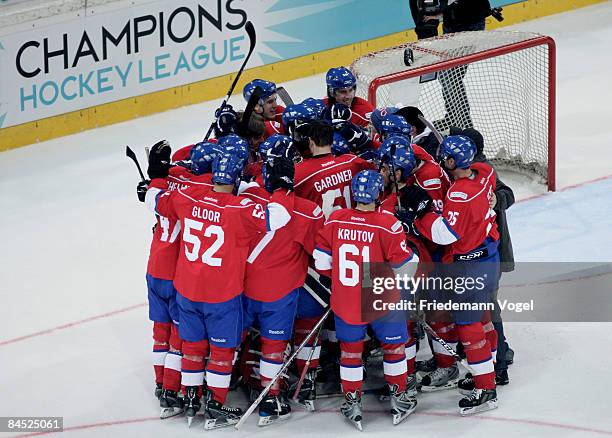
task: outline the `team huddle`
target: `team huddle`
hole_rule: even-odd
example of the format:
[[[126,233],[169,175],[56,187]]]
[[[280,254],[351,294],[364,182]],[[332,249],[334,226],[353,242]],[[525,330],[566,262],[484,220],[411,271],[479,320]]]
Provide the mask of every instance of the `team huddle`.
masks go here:
[[[163,418],[184,413],[190,425],[197,412],[203,412],[205,430],[239,423],[245,411],[226,402],[229,390],[241,386],[258,405],[260,427],[290,418],[292,403],[314,411],[322,363],[337,372],[325,372],[325,378],[339,384],[344,399],[339,412],[361,431],[365,358],[374,348],[381,353],[385,385],[376,396],[388,405],[394,426],[402,422],[417,408],[417,392],[459,387],[467,396],[459,401],[459,413],[467,415],[498,407],[494,363],[498,339],[488,312],[460,311],[425,315],[423,322],[391,317],[383,312],[374,319],[364,316],[364,268],[375,263],[385,264],[392,275],[413,276],[431,262],[462,267],[460,271],[489,278],[482,291],[469,297],[470,301],[489,302],[499,279],[498,233],[494,209],[495,171],[487,164],[473,162],[478,148],[468,135],[449,135],[440,142],[417,107],[374,109],[367,101],[355,96],[356,81],[351,71],[341,66],[327,71],[327,98],[310,98],[298,104],[278,105],[276,84],[258,78],[245,86],[243,95],[247,103],[244,112],[223,104],[215,113],[214,138],[172,151],[167,141],[160,141],[149,150],[148,178],[137,186],[139,199],[157,216],[147,269],[149,315],[153,323],[153,350],[156,390]],[[433,369],[424,375],[416,371],[417,330],[421,325],[433,330]],[[471,374],[460,380],[455,351],[462,345]]]

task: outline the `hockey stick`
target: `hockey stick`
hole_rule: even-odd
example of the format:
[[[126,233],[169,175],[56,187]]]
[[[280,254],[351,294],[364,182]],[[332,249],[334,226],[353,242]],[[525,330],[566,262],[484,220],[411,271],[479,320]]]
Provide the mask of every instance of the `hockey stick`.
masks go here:
[[[263,93],[263,89],[257,85],[253,91],[248,101],[242,116],[242,120],[238,126],[238,135],[244,137],[248,131],[248,127],[251,116]]]
[[[434,125],[430,122],[423,116],[422,115],[418,115],[418,119],[428,127],[434,134],[439,143],[442,143],[443,139],[444,139],[440,132],[436,129]]]
[[[295,391],[292,397],[292,400],[297,400],[299,392],[303,384],[306,374],[308,371],[318,342],[323,328],[322,324],[317,333],[317,334],[313,342],[309,356],[306,362],[302,371],[299,379],[296,385]]]
[[[391,171],[390,176],[393,181],[395,189],[395,191],[397,199],[397,205],[400,210],[402,209],[401,204],[399,191],[399,187],[397,181],[397,179],[395,173],[394,157],[396,150],[396,145],[392,143],[390,150],[391,159],[390,162]]]
[[[285,105],[286,106],[294,105],[294,101],[293,100],[285,88],[281,86],[282,87],[277,87],[277,94],[281,99]]]
[[[143,173],[137,158],[133,150],[128,146],[126,146],[126,156],[132,160],[135,164],[141,177],[142,181],[146,180]]]
[[[439,337],[433,329],[427,322],[423,320],[419,320],[418,322],[426,332],[446,350],[460,363],[467,369],[467,371],[475,375],[473,368],[469,365],[465,359],[461,358],[455,350],[447,343]]]
[[[321,284],[320,280],[320,276],[313,268],[309,267],[307,275],[303,287],[312,297],[316,301],[324,308],[327,308],[329,305],[326,300],[331,294],[330,290],[326,287]]]
[[[312,330],[288,359],[267,386],[262,391],[254,402],[250,406],[238,422],[233,426],[237,429],[239,429],[258,406],[279,378],[291,364],[301,350],[323,324],[326,319],[331,312],[329,308],[320,319]]]
[[[237,73],[235,78],[228,91],[227,95],[223,101],[220,107],[221,108],[225,107],[235,88],[239,79],[241,76],[250,58],[254,51],[256,44],[256,35],[254,27],[251,21],[247,21],[245,25],[245,29],[249,38],[250,44],[249,51],[242,65]],[[208,140],[216,123],[216,118],[209,128],[203,140],[204,142]]]

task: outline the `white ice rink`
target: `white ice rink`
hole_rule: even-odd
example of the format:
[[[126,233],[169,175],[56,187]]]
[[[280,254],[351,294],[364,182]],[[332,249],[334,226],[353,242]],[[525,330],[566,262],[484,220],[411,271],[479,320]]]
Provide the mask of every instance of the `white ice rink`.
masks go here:
[[[68,436],[195,436],[203,433],[201,422],[188,430],[182,417],[160,421],[157,400],[152,396],[151,325],[147,317],[145,275],[152,217],[136,199],[135,188],[138,179],[134,166],[123,156],[126,143],[138,151],[164,137],[177,147],[201,139],[218,100],[70,136],[0,154],[0,228],[2,235],[0,258],[0,416],[62,416]],[[525,199],[543,191],[514,176],[505,176],[522,200],[508,211],[515,254],[520,261],[612,261],[612,90],[612,2],[515,26],[555,37],[558,49],[557,167],[559,192]],[[374,436],[442,436],[471,437],[542,436],[559,437],[612,436],[612,382],[608,372],[612,353],[609,323],[508,323],[505,330],[517,356],[510,370],[511,385],[499,388],[500,409],[468,418],[459,418],[456,408],[458,394],[452,391],[420,395],[417,411],[402,424],[394,428],[384,406],[371,397],[365,399],[364,433]],[[313,415],[295,408],[292,421],[262,429],[256,427],[255,414],[239,432],[232,428],[206,433],[217,436],[358,436],[336,413],[341,399],[325,399]],[[297,99],[324,95],[323,74],[283,84]],[[232,393],[233,400],[245,407],[246,400]]]

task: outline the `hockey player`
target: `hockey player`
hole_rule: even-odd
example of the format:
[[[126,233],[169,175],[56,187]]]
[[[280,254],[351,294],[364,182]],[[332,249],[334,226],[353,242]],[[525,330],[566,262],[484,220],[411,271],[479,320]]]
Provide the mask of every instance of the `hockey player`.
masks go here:
[[[345,400],[341,408],[341,413],[360,430],[362,417],[361,392],[363,377],[362,359],[363,341],[369,324],[383,349],[383,366],[385,379],[390,389],[391,412],[394,426],[404,420],[416,407],[416,399],[406,392],[407,371],[405,345],[408,338],[406,320],[393,321],[385,316],[370,322],[363,320],[361,301],[369,297],[362,296],[362,270],[366,263],[389,263],[398,275],[412,275],[415,271],[418,258],[406,244],[402,225],[395,217],[375,211],[375,202],[383,189],[383,177],[372,169],[358,173],[352,180],[352,195],[357,207],[334,211],[327,220],[323,228],[319,233],[314,254],[316,269],[323,274],[331,277],[331,307],[334,313],[337,337],[340,342],[341,355],[340,362],[341,379]]]
[[[311,121],[306,124],[297,127],[300,137],[307,145],[309,158],[296,165],[295,186],[296,196],[312,201],[322,209],[326,218],[335,210],[352,206],[350,188],[352,177],[362,170],[375,167],[362,159],[350,154],[346,154],[334,157],[331,153],[334,131],[330,125],[320,121]],[[299,345],[305,337],[312,329],[325,310],[309,293],[301,288],[300,293],[296,323],[294,344]],[[314,393],[306,394],[308,388],[314,389],[314,371],[317,367],[320,354],[320,347],[310,344],[303,349],[297,359],[298,372],[301,373],[311,352],[311,348],[315,348],[304,385],[303,399],[314,399]],[[335,342],[333,333],[326,332],[330,341]]]
[[[181,413],[183,408],[182,399],[178,397],[181,383],[181,351],[182,343],[178,331],[179,318],[176,300],[176,291],[172,283],[174,276],[179,247],[178,236],[180,232],[180,225],[176,220],[158,215],[150,250],[147,272],[150,317],[154,322],[154,349],[156,380],[157,385],[156,394],[160,400],[161,418],[167,418]],[[193,186],[200,186],[208,190],[213,186],[206,172],[210,172],[210,164],[216,153],[216,145],[209,143],[200,143],[191,149],[190,169],[180,166],[171,167],[165,182],[161,182],[161,188],[172,191]],[[144,202],[149,181],[139,183],[138,189],[139,199]]]
[[[149,158],[149,171],[153,186],[147,191],[145,204],[158,214],[174,218],[181,223],[182,239],[174,282],[176,288],[180,322],[180,335],[183,340],[182,383],[186,388],[185,409],[189,424],[200,408],[205,358],[210,354],[206,367],[207,395],[205,409],[205,429],[236,424],[243,410],[225,405],[235,350],[241,339],[242,325],[242,312],[241,293],[244,287],[244,273],[250,242],[261,233],[277,230],[289,222],[293,208],[293,196],[286,191],[292,188],[293,162],[279,157],[270,168],[272,189],[277,189],[266,209],[249,200],[236,197],[232,192],[245,163],[238,145],[229,142],[214,160],[212,167],[213,188],[203,193],[192,189],[169,192],[155,188],[155,178],[163,178],[167,176],[171,150],[167,143],[154,145]]]
[[[405,150],[400,159],[396,159],[396,171],[401,170],[401,173],[396,180],[400,186],[399,190],[406,186],[416,185],[421,188],[427,191],[432,200],[435,210],[442,211],[444,202],[450,183],[448,176],[441,166],[432,159],[428,159],[429,155],[422,154],[417,158],[413,145],[404,137],[398,135],[387,138],[379,150],[379,156],[382,162],[384,163],[391,159],[390,152],[392,146],[396,151]],[[386,188],[392,190],[396,190],[389,175],[390,168],[387,164],[382,167]],[[382,203],[396,202],[397,197],[389,196]],[[390,212],[395,210],[390,207],[382,208]]]
[[[282,120],[285,131],[294,141],[294,145],[301,157],[305,158],[309,157],[311,153],[309,149],[308,137],[304,136],[308,131],[308,125],[309,123],[318,119],[319,113],[316,107],[307,105],[302,103],[288,106],[283,113]]]
[[[345,67],[330,68],[326,75],[327,97],[323,99],[326,105],[330,107],[337,103],[341,103],[349,107],[352,113],[350,121],[356,125],[367,129],[369,123],[370,115],[375,108],[366,100],[356,96],[357,80],[351,71]]]
[[[488,303],[499,279],[498,234],[494,211],[490,207],[490,200],[495,187],[495,171],[485,163],[472,163],[477,148],[469,138],[462,136],[449,136],[441,143],[440,154],[441,163],[454,179],[445,200],[442,214],[434,212],[424,212],[420,205],[426,205],[426,194],[421,198],[415,197],[403,199],[406,209],[414,211],[419,217],[415,220],[416,230],[435,243],[446,245],[442,260],[445,264],[443,271],[450,278],[464,277],[482,281],[483,287],[461,293],[451,293],[450,298],[453,302]],[[486,311],[452,311],[451,316],[454,324],[447,325],[447,331],[439,334],[442,339],[458,339],[463,344],[469,365],[473,368],[474,389],[470,395],[459,402],[460,415],[467,415],[497,408],[497,397],[492,352],[496,350],[497,336]],[[451,355],[449,361],[454,365],[439,368],[430,375],[431,385],[437,386],[442,385],[451,378],[455,378],[454,360]],[[433,297],[444,295],[434,290]]]
[[[243,90],[243,96],[247,103],[256,87],[260,87],[263,92],[258,104],[255,109],[255,113],[263,115],[265,123],[265,136],[266,138],[274,134],[285,134],[282,122],[282,114],[285,109],[282,105],[278,105],[277,101],[278,97],[277,92],[277,87],[275,83],[261,79],[256,79],[246,84]]]
[[[368,161],[374,160],[377,156],[374,146],[368,134],[367,130],[351,122],[352,113],[348,106],[342,103],[336,103],[323,111],[323,119],[332,125],[336,134],[343,139],[349,152]]]
[[[281,229],[267,233],[253,243],[247,262],[246,276],[244,293],[245,327],[256,324],[260,331],[262,350],[259,371],[262,387],[266,386],[276,375],[282,366],[286,348],[293,332],[293,326],[298,304],[298,290],[304,283],[308,268],[309,259],[314,249],[316,234],[323,224],[324,219],[321,209],[311,201],[296,197],[291,222]],[[290,414],[290,406],[279,397],[281,381],[279,379],[259,406],[259,425],[264,426],[287,418]],[[269,204],[272,190],[268,173],[264,166],[263,177],[265,189],[251,184],[241,195],[265,207]],[[276,156],[290,156],[293,152],[293,145],[289,137],[276,135],[269,138],[274,140],[267,154],[269,160]]]

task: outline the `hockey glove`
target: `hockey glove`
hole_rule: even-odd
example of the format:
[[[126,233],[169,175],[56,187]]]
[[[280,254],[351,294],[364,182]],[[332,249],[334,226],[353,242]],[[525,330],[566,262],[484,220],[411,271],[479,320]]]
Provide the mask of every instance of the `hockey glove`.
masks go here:
[[[165,139],[155,144],[151,149],[149,154],[148,167],[147,172],[150,179],[161,178],[165,178],[168,176],[170,165],[171,148],[169,144]]]
[[[266,169],[269,176],[269,184],[272,192],[280,188],[283,188],[290,191],[293,190],[295,169],[293,160],[287,157],[284,156],[280,157],[271,157],[266,163]]]
[[[344,138],[353,153],[357,154],[364,149],[370,147],[371,142],[366,131],[360,127],[350,122],[342,122],[334,126],[335,130]]]
[[[415,217],[421,217],[430,210],[433,201],[427,191],[416,185],[411,186],[407,186],[400,190],[400,201],[403,208],[415,215]]]
[[[334,125],[350,121],[352,116],[352,112],[349,107],[343,104],[339,103],[335,103],[331,108],[330,112],[330,116],[332,125]]]
[[[145,201],[145,197],[147,192],[150,181],[151,180],[143,180],[145,181],[140,181],[137,186],[137,195],[138,199],[141,203]]]
[[[236,132],[237,124],[237,114],[231,105],[228,104],[218,109],[215,112],[215,116],[216,120],[214,128],[215,137],[220,138]]]

